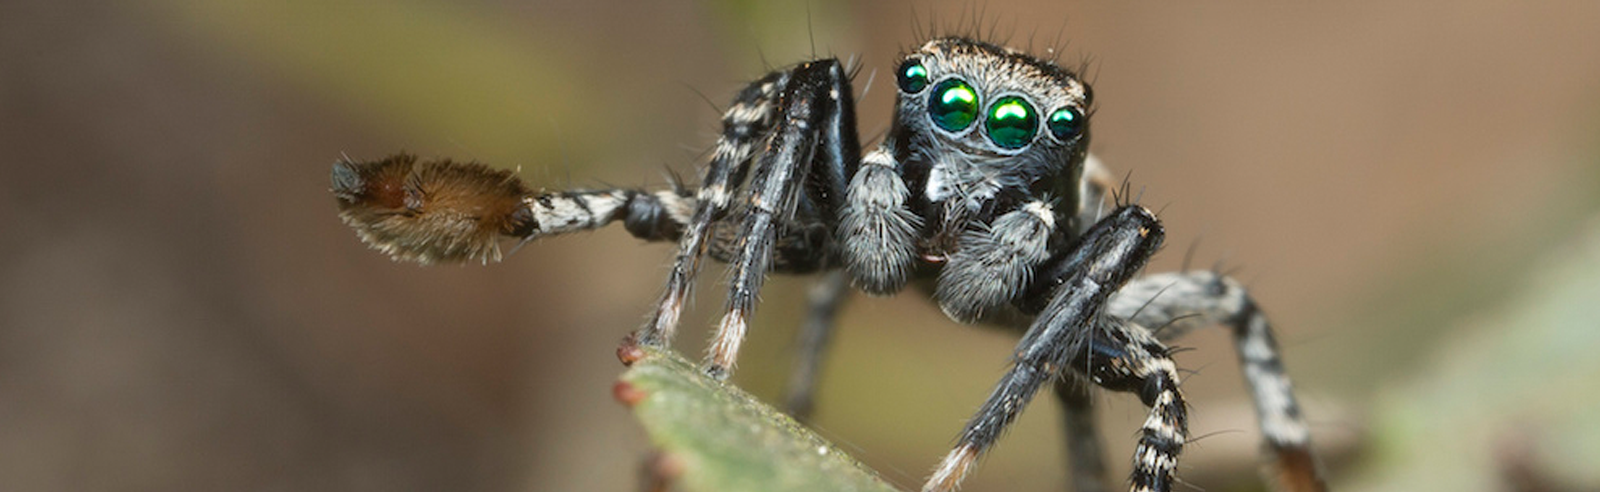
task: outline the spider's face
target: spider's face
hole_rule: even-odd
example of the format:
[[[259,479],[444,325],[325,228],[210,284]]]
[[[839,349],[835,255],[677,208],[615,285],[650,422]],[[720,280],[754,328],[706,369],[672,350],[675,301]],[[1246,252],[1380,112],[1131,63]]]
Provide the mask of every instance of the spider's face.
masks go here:
[[[1089,87],[1074,75],[1050,63],[1001,47],[961,38],[934,39],[904,58],[896,70],[899,91],[897,121],[910,155],[903,156],[912,166],[926,166],[929,172],[925,193],[931,202],[941,202],[953,196],[965,197],[974,208],[1007,188],[1032,189],[1041,179],[1073,175],[1084,158],[1088,140]]]

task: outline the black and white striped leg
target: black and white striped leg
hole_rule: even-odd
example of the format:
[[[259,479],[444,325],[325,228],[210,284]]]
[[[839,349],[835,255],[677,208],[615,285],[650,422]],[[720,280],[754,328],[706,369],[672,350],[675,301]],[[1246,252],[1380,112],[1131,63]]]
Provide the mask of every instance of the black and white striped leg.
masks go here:
[[[922,491],[954,491],[970,467],[1018,415],[1041,385],[1055,377],[1050,371],[1068,369],[1106,389],[1135,393],[1150,410],[1134,453],[1129,490],[1135,492],[1168,492],[1176,482],[1175,470],[1188,434],[1187,407],[1180,391],[1176,366],[1167,349],[1144,328],[1110,317],[1098,317],[1084,342],[1071,344],[1075,353],[1060,367],[1043,364],[1027,364],[1020,360],[1006,376],[979,413],[971,420],[958,445],[941,463]]]
[[[1327,488],[1311,444],[1309,430],[1295,396],[1268,319],[1243,286],[1231,278],[1209,271],[1155,274],[1134,280],[1113,297],[1106,311],[1115,316],[1129,317],[1139,324],[1156,329],[1159,339],[1170,340],[1198,328],[1220,324],[1231,327],[1245,380],[1251,392],[1266,448],[1271,454],[1276,476],[1269,479],[1281,490],[1300,492],[1321,492]]]
[[[1173,472],[1187,434],[1186,408],[1178,388],[1177,370],[1166,349],[1147,330],[1101,314],[1110,295],[1128,281],[1159,247],[1164,233],[1155,217],[1142,207],[1128,206],[1117,210],[1091,228],[1074,245],[1039,270],[1046,273],[1035,283],[1048,287],[1050,299],[1018,345],[1012,367],[964,429],[956,447],[943,459],[923,488],[924,492],[954,491],[975,462],[1011,424],[1042,385],[1060,376],[1061,371],[1073,371],[1083,378],[1105,388],[1136,393],[1151,410],[1134,458],[1133,491],[1168,491],[1174,480]]]
[[[696,201],[678,190],[648,192],[634,189],[531,191],[509,170],[496,169],[474,162],[457,162],[447,159],[421,160],[409,154],[397,154],[378,161],[340,160],[332,168],[332,190],[339,203],[341,219],[355,230],[364,242],[398,260],[432,263],[500,260],[502,240],[508,236],[525,242],[538,238],[599,228],[621,219],[633,235],[648,240],[676,240]]]
[[[694,212],[683,228],[679,241],[679,248],[653,318],[636,336],[639,343],[657,346],[667,346],[673,338],[685,302],[689,294],[713,222],[726,213],[733,191],[742,181],[752,155],[765,140],[776,118],[776,96],[789,81],[789,72],[778,71],[750,84],[738,94],[722,119],[723,129],[714,149],[699,190]]]
[[[1098,431],[1089,383],[1077,377],[1062,377],[1055,382],[1055,392],[1062,407],[1064,431],[1066,438],[1069,478],[1073,492],[1104,492],[1109,490],[1108,474],[1104,459],[1102,442]]]
[[[787,413],[797,420],[808,421],[813,409],[817,377],[830,341],[840,307],[849,296],[848,279],[843,270],[834,270],[824,274],[812,287],[808,296],[808,311],[797,337],[795,359],[788,383],[785,405]]]
[[[820,210],[835,210],[830,197],[841,196],[843,190],[831,189],[808,196],[804,195],[808,183],[826,187],[830,177],[855,167],[855,163],[842,161],[855,156],[828,139],[841,135],[855,135],[848,75],[840,62],[830,59],[802,64],[792,69],[790,82],[780,95],[779,121],[751,176],[746,192],[748,199],[730,265],[729,294],[725,313],[718,325],[707,353],[705,372],[715,378],[726,378],[734,365],[763,282],[771,266],[773,251],[779,229],[792,220],[802,198]]]
[[[621,219],[626,229],[635,237],[649,241],[668,241],[678,239],[696,200],[677,191],[664,190],[652,192],[630,189],[612,189],[608,190],[576,190],[556,192],[541,192],[524,198],[524,209],[531,220],[521,238],[523,243],[549,236],[597,229]]]
[[[1170,357],[1169,350],[1141,327],[1109,317],[1102,318],[1100,335],[1106,337],[1103,343],[1099,338],[1083,360],[1071,364],[1089,366],[1089,377],[1097,384],[1110,389],[1137,393],[1144,404],[1152,409],[1141,429],[1141,436],[1135,450],[1130,478],[1130,492],[1166,492],[1172,490],[1178,458],[1188,437],[1187,406],[1179,390],[1179,380],[1175,363]]]

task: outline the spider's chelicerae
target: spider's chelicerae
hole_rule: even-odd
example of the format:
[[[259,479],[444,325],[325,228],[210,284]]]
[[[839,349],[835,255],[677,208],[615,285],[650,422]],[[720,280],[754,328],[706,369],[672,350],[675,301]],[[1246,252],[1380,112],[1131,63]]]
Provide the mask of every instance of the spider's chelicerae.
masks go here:
[[[678,251],[654,316],[635,336],[640,344],[669,345],[703,254],[727,262],[732,273],[727,305],[706,355],[703,371],[715,378],[729,376],[766,273],[824,273],[813,303],[789,407],[802,419],[809,409],[813,369],[848,283],[874,295],[890,295],[914,282],[955,321],[998,323],[1024,332],[1010,367],[923,487],[923,491],[952,491],[1044,384],[1051,383],[1064,409],[1075,489],[1104,490],[1107,482],[1084,383],[1136,394],[1149,409],[1132,462],[1131,491],[1169,491],[1187,434],[1187,410],[1171,352],[1163,342],[1205,325],[1231,326],[1279,486],[1296,491],[1324,490],[1307,431],[1266,318],[1239,282],[1213,272],[1183,272],[1135,277],[1163,241],[1163,227],[1148,209],[1132,204],[1106,205],[1111,180],[1088,151],[1091,90],[1077,75],[1046,60],[975,40],[949,37],[930,40],[904,57],[896,70],[898,93],[893,125],[880,145],[861,156],[849,70],[836,59],[813,60],[771,73],[740,90],[722,119],[722,131],[698,188],[651,191],[631,189],[531,191],[511,174],[473,163],[421,161],[404,154],[373,162],[338,161],[331,174],[342,217],[365,242],[395,258],[425,263],[498,260],[500,236],[532,238],[597,228],[618,220],[639,239],[678,242]]]

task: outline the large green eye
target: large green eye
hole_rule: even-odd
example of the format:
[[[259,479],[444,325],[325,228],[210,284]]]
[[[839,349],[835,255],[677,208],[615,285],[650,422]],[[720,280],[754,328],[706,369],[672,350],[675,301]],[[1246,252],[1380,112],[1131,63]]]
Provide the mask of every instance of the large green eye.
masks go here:
[[[985,125],[990,140],[1000,147],[1007,149],[1017,149],[1027,146],[1033,139],[1037,131],[1038,125],[1037,113],[1026,100],[1016,96],[1007,96],[995,101],[988,113]]]
[[[1086,122],[1086,118],[1079,110],[1072,108],[1064,108],[1054,111],[1047,120],[1047,126],[1056,139],[1065,142],[1081,134]]]
[[[929,105],[929,112],[934,124],[947,131],[955,132],[966,128],[976,120],[978,115],[978,96],[976,91],[967,83],[959,79],[948,79],[937,85],[930,96]]]
[[[926,68],[916,59],[909,59],[904,62],[901,67],[898,74],[898,82],[901,90],[908,93],[917,93],[924,89],[928,84],[928,73]]]

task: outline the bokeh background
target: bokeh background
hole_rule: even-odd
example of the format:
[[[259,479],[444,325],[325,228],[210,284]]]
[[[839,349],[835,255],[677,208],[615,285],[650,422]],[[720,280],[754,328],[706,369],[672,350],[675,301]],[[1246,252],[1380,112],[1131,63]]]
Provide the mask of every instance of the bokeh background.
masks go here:
[[[895,56],[915,43],[915,26],[932,24],[970,32],[974,17],[994,39],[1041,50],[1065,41],[1057,56],[1070,67],[1086,60],[1098,99],[1093,148],[1164,211],[1170,246],[1151,268],[1176,269],[1192,244],[1197,264],[1236,268],[1270,312],[1337,486],[1345,490],[1600,490],[1600,302],[1600,3],[1493,0],[1354,4],[1057,2],[433,1],[7,1],[0,4],[0,483],[11,491],[179,491],[632,490],[636,463],[648,448],[642,432],[610,395],[616,342],[641,323],[660,287],[670,247],[640,244],[619,228],[531,244],[500,265],[424,268],[391,262],[361,245],[335,217],[328,166],[342,155],[371,160],[399,150],[513,166],[534,186],[663,185],[671,171],[691,176],[716,131],[716,110],[747,79],[814,54],[852,57],[865,67],[856,81],[863,134],[877,136],[887,124]],[[821,391],[818,427],[898,484],[917,485],[1004,368],[1014,335],[955,325],[917,295],[855,300],[847,306]],[[1183,340],[1198,441],[1187,452],[1181,475],[1204,491],[1256,489],[1256,434],[1226,333],[1212,329]],[[970,483],[968,491],[1061,490],[1065,481],[1052,401],[1039,400]],[[770,280],[736,382],[776,401],[808,278]],[[1124,466],[1144,410],[1135,398],[1110,394],[1101,410],[1113,465]],[[718,268],[708,268],[679,348],[696,353],[721,301]]]

